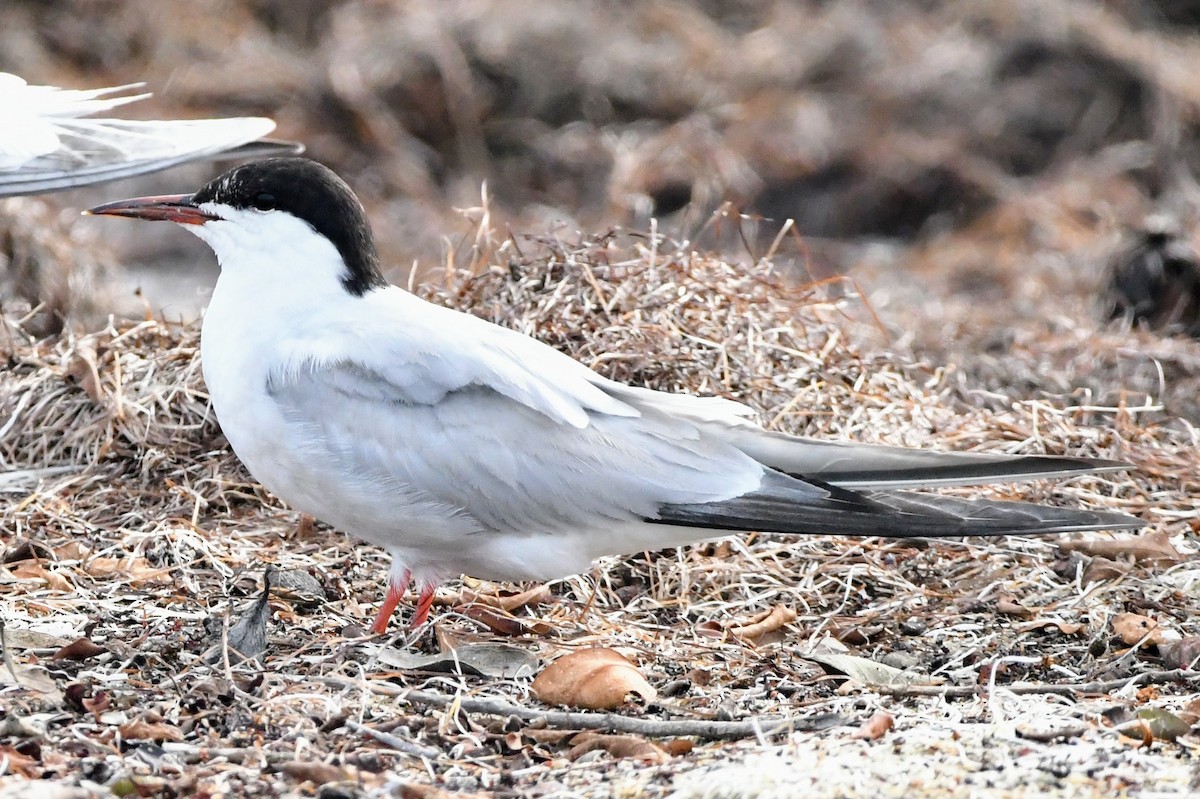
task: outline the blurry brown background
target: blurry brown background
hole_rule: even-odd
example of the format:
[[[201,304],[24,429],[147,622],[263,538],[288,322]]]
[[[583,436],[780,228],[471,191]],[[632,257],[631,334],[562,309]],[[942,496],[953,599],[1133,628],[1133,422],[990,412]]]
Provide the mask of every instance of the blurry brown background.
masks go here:
[[[1058,318],[1100,327],[1112,303],[1105,293],[1113,267],[1172,251],[1184,283],[1168,305],[1145,314],[1186,332],[1199,302],[1190,230],[1195,203],[1196,111],[1200,104],[1200,39],[1193,32],[1200,4],[1139,2],[777,2],[566,2],[559,0],[368,2],[10,2],[0,5],[0,67],[34,82],[81,88],[145,80],[156,97],[126,109],[133,116],[267,115],[279,121],[278,136],[304,141],[309,155],[337,169],[364,200],[396,280],[415,262],[426,276],[469,259],[486,183],[488,223],[503,234],[600,232],[612,224],[645,229],[653,216],[668,234],[747,259],[763,253],[786,218],[797,222],[776,253],[799,277],[851,274],[890,326],[938,359],[1006,350],[1018,330],[1052,335]],[[210,164],[49,198],[66,229],[90,242],[85,260],[114,247],[126,281],[72,279],[84,294],[119,284],[115,307],[138,309],[129,292],[141,285],[152,310],[194,314],[214,273],[210,254],[179,230],[78,220],[75,209],[123,195],[193,190],[219,171]],[[751,218],[714,225],[713,214],[726,202]]]

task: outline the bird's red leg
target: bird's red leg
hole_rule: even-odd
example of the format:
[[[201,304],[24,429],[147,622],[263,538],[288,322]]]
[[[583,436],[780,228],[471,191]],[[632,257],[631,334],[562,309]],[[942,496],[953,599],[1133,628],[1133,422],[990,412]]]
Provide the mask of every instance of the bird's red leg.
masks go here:
[[[415,613],[410,624],[410,628],[415,628],[423,624],[427,621],[435,593],[436,585],[429,583],[422,586],[420,595]]]
[[[398,575],[393,575],[389,581],[389,591],[374,620],[371,628],[373,633],[382,634],[386,632],[389,620],[406,591],[411,579],[411,573],[406,569]]]

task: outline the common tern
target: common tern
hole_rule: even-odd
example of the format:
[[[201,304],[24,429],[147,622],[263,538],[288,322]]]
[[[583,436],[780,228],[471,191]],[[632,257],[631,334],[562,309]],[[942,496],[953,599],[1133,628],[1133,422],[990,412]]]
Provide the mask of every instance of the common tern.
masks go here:
[[[465,313],[432,304],[384,280],[365,211],[349,187],[331,171],[308,159],[278,157],[237,167],[190,195],[134,198],[98,206],[87,213],[176,222],[205,241],[215,252],[222,269],[202,325],[202,370],[219,421],[236,454],[262,484],[294,507],[387,550],[392,558],[388,594],[372,626],[380,633],[412,580],[421,590],[413,625],[426,620],[436,585],[459,574],[504,581],[553,579],[582,571],[597,557],[684,545],[731,531],[919,537],[1045,533],[1142,527],[1142,521],[1120,513],[920,493],[903,489],[1106,472],[1129,468],[1127,463],[1087,458],[939,452],[801,438],[765,430],[752,421],[752,409],[730,400],[660,392],[609,380],[546,344]]]
[[[195,160],[240,159],[299,153],[304,149],[298,143],[260,140],[276,127],[271,119],[253,117],[214,119],[145,121],[87,117],[150,97],[150,93],[130,93],[144,86],[139,83],[98,89],[74,90],[29,84],[17,75],[0,72],[0,107],[3,111],[3,122],[0,126],[0,197],[51,192],[157,171]]]

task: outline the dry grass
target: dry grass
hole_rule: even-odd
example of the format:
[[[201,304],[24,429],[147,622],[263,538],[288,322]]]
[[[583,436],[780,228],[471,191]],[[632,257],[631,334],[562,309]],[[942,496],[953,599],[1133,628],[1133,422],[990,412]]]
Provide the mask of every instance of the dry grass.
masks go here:
[[[0,340],[0,521],[8,543],[0,579],[0,603],[12,663],[25,687],[4,675],[6,770],[63,786],[98,785],[150,795],[307,795],[380,795],[403,784],[505,794],[737,796],[787,796],[798,768],[810,775],[806,796],[878,794],[883,786],[957,796],[974,787],[1085,797],[1145,784],[1186,791],[1195,736],[1134,749],[1097,715],[1116,706],[1180,708],[1197,697],[1194,684],[1136,690],[1137,676],[1164,668],[1153,646],[1129,647],[1112,637],[1111,618],[1122,611],[1143,612],[1185,638],[1198,635],[1197,566],[1183,557],[1154,562],[1125,557],[1120,575],[1085,585],[1090,558],[1060,550],[1053,540],[1021,539],[937,543],[747,536],[683,550],[618,558],[553,586],[554,602],[516,611],[519,647],[547,659],[566,649],[602,643],[626,651],[667,698],[620,711],[629,718],[717,720],[779,714],[824,729],[733,743],[697,742],[695,750],[657,762],[592,753],[573,758],[561,732],[482,713],[406,702],[406,688],[453,697],[503,699],[536,709],[527,681],[408,671],[385,665],[378,643],[359,636],[382,592],[386,563],[380,552],[324,530],[312,531],[253,484],[226,447],[206,400],[198,362],[198,328],[148,321],[36,341],[10,315]],[[1139,515],[1187,554],[1195,550],[1198,441],[1192,427],[1128,407],[1033,399],[984,402],[954,368],[926,365],[885,335],[850,283],[793,286],[766,261],[737,264],[649,235],[610,235],[580,242],[503,239],[481,224],[473,273],[450,272],[424,295],[546,340],[614,378],[665,389],[724,395],[750,403],[777,429],[913,445],[1092,455],[1130,460],[1132,473],[1003,489],[1013,496],[1118,509]],[[855,654],[940,678],[951,687],[992,684],[966,698],[844,690],[804,655],[813,645],[838,639]],[[219,650],[269,563],[313,590],[276,592],[270,601],[269,646],[257,663],[226,663]],[[499,637],[447,597],[411,645],[422,652]],[[752,643],[728,632],[777,604],[796,611],[796,620]],[[880,707],[896,717],[896,730],[879,741],[853,740],[849,732]],[[1019,737],[1035,720],[1074,732],[1058,746]],[[1072,684],[1117,680],[1131,687],[1090,696],[1072,695]],[[102,649],[55,660],[56,649],[82,636]],[[1104,353],[1118,332],[1077,338],[1081,352]],[[1005,687],[1025,681],[1060,694],[1016,694]],[[216,644],[215,666],[203,657]]]

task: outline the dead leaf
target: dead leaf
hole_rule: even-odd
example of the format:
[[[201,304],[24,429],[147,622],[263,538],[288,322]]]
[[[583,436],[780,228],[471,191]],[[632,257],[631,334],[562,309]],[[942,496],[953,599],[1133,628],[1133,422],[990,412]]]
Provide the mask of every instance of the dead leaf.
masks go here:
[[[1131,567],[1105,557],[1094,556],[1084,569],[1081,576],[1081,580],[1084,585],[1096,582],[1120,578],[1129,572]]]
[[[11,572],[15,578],[26,580],[42,580],[50,589],[63,592],[73,592],[76,588],[65,575],[57,571],[49,571],[40,563],[36,561],[22,561],[12,568]]]
[[[1164,530],[1156,530],[1138,536],[1128,537],[1082,540],[1067,540],[1059,543],[1060,549],[1116,560],[1122,557],[1131,558],[1134,562],[1153,564],[1172,564],[1182,562],[1184,556],[1171,544],[1169,534]]]
[[[80,638],[62,647],[51,656],[51,661],[70,660],[84,660],[108,652],[105,647],[98,645],[86,638]]]
[[[42,776],[42,770],[37,760],[8,745],[0,745],[0,762],[4,763],[7,770],[30,779],[36,779]]]
[[[61,636],[53,635],[36,630],[21,628],[14,628],[5,626],[3,633],[3,642],[6,647],[14,651],[56,649],[68,644],[69,640]]]
[[[53,548],[54,558],[58,561],[80,561],[87,557],[93,551],[87,545],[78,540],[73,539]]]
[[[1023,624],[1017,625],[1015,629],[1019,632],[1025,632],[1043,629],[1047,627],[1055,627],[1064,635],[1072,636],[1078,634],[1086,629],[1084,624],[1076,622],[1069,622],[1057,619],[1043,618],[1031,621]]]
[[[79,701],[83,708],[91,713],[98,719],[104,713],[110,709],[112,704],[111,695],[105,691],[100,691],[90,697],[82,697]]]
[[[1018,600],[1011,594],[1004,593],[999,595],[997,603],[996,610],[1000,614],[1016,616],[1024,618],[1030,618],[1035,615],[1040,609],[1030,608],[1020,604]]]
[[[855,623],[851,625],[845,626],[836,624],[832,625],[829,631],[832,638],[841,643],[853,646],[864,646],[870,643],[873,639],[886,631],[884,626],[876,624],[867,624]]]
[[[574,737],[571,742],[573,746],[566,755],[572,762],[588,752],[600,749],[619,759],[630,758],[654,764],[662,764],[670,761],[670,755],[660,747],[646,739],[639,736],[624,734],[605,734],[586,732]]]
[[[1142,747],[1156,740],[1173,741],[1190,731],[1191,725],[1177,716],[1161,708],[1150,707],[1139,710],[1133,720],[1116,727],[1118,733],[1129,738],[1140,739]]]
[[[521,736],[537,743],[551,745],[557,745],[577,734],[576,730],[543,729],[528,727],[524,727],[521,732]]]
[[[79,342],[69,355],[66,371],[66,376],[74,382],[98,405],[105,403],[98,368],[98,360],[96,351],[89,341],[84,340]]]
[[[877,740],[893,728],[895,719],[888,713],[884,711],[879,711],[862,723],[858,729],[852,734],[851,738],[869,740]]]
[[[1113,617],[1112,624],[1113,633],[1126,644],[1131,646],[1139,643],[1154,644],[1159,644],[1167,640],[1164,636],[1165,630],[1153,619],[1138,614],[1128,613],[1121,613]]]
[[[421,671],[445,673],[456,673],[500,679],[527,677],[535,672],[539,664],[538,658],[525,649],[501,643],[477,643],[460,645],[441,653],[429,655],[393,648],[383,648],[378,655],[379,662],[404,671]]]
[[[689,754],[694,750],[696,743],[694,740],[683,738],[674,738],[661,743],[661,747],[668,755],[675,756],[680,756]]]
[[[554,596],[549,587],[544,583],[522,592],[510,594],[494,593],[482,593],[464,588],[457,597],[437,597],[434,604],[452,605],[461,609],[475,604],[500,609],[510,613],[527,606],[545,605],[554,602]]]
[[[355,780],[354,774],[346,767],[314,761],[289,761],[278,764],[279,770],[296,780],[302,782],[307,781],[319,786],[331,783]]]
[[[128,740],[170,741],[175,742],[182,741],[184,737],[182,731],[176,726],[161,722],[149,722],[139,718],[118,726],[119,731],[123,739]]]
[[[863,685],[914,684],[930,685],[942,682],[925,675],[896,668],[864,658],[848,654],[825,652],[814,652],[801,656],[844,675]]]
[[[1182,707],[1178,712],[1179,717],[1189,724],[1193,726],[1200,722],[1200,699],[1194,699]]]
[[[1172,669],[1193,669],[1200,661],[1200,636],[1189,636],[1177,641],[1166,641],[1159,644],[1159,654],[1165,667]]]
[[[510,615],[505,611],[482,605],[476,605],[472,604],[462,608],[460,612],[464,615],[484,625],[493,631],[511,637],[517,637],[525,635],[544,635],[550,632],[552,628],[544,622],[528,622]]]
[[[41,694],[48,702],[62,702],[63,694],[59,689],[56,681],[43,669],[39,666],[15,665],[15,675],[7,667],[0,670],[0,685],[17,683],[24,690]]]
[[[129,556],[124,558],[98,557],[88,560],[85,565],[86,574],[99,578],[121,578],[134,588],[154,584],[165,584],[170,582],[170,574],[174,569],[153,567],[145,557]]]
[[[531,689],[535,697],[548,704],[599,710],[615,709],[625,703],[629,694],[636,694],[646,701],[653,700],[658,694],[638,671],[635,665],[614,650],[605,648],[590,648],[576,651],[557,659],[544,669],[533,681]]]
[[[752,641],[760,640],[766,634],[780,630],[784,625],[793,621],[797,618],[797,611],[782,605],[775,605],[774,607],[755,616],[747,624],[729,628],[729,632],[739,638]]]

